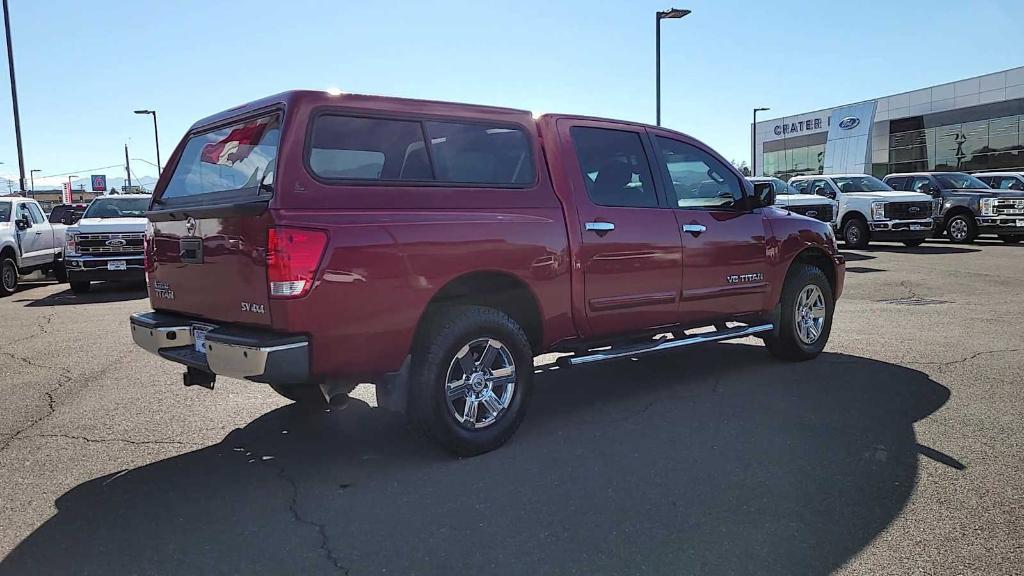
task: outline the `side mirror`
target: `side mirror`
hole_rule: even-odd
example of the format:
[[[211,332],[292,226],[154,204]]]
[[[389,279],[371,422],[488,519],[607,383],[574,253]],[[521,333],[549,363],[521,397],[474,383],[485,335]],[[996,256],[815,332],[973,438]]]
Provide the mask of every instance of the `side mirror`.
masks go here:
[[[32,226],[31,222],[28,217],[23,217],[15,221],[16,226],[18,230],[25,230],[31,228]]]
[[[930,194],[934,197],[939,197],[941,194],[941,189],[936,186],[933,185],[929,187],[929,189]]]
[[[776,197],[774,188],[770,182],[763,183],[758,183],[754,185],[754,192],[755,194],[752,203],[753,204],[752,208],[761,208],[770,206],[775,203]]]

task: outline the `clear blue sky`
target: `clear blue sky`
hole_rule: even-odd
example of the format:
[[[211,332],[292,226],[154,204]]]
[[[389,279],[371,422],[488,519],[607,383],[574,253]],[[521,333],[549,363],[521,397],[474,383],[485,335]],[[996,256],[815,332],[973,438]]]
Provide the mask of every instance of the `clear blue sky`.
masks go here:
[[[343,91],[513,106],[541,112],[570,112],[654,122],[654,12],[672,6],[671,1],[423,1],[265,0],[227,1],[205,0],[10,0],[26,164],[45,175],[72,172],[86,177],[90,168],[122,163],[124,142],[131,146],[131,156],[155,162],[150,118],[132,115],[136,108],[154,108],[159,114],[164,159],[193,120],[225,108],[286,89],[337,87]],[[672,0],[676,6],[694,10],[688,18],[663,22],[663,124],[701,138],[729,158],[748,159],[750,110],[755,106],[771,106],[767,118],[865,99],[1023,65],[1024,47],[1019,46],[1024,1],[868,0],[806,1]],[[0,75],[0,176],[18,177],[7,75]],[[153,166],[133,161],[136,175],[156,175]],[[123,170],[112,168],[90,172],[122,177]]]

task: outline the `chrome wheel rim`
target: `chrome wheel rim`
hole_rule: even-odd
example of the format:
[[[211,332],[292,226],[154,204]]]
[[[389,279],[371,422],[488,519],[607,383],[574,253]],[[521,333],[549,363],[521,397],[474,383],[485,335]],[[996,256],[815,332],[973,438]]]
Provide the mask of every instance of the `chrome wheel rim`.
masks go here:
[[[855,244],[859,242],[860,233],[858,228],[855,224],[851,224],[847,226],[846,238],[848,243]]]
[[[798,295],[795,306],[796,332],[801,341],[806,344],[814,344],[819,338],[823,330],[826,313],[825,299],[821,289],[816,285],[812,284],[804,287]]]
[[[504,344],[492,338],[480,338],[470,342],[458,351],[450,363],[445,382],[446,402],[450,413],[461,426],[470,429],[480,429],[493,425],[506,411],[512,402],[516,388],[516,368],[512,354]]]
[[[949,232],[952,237],[957,240],[962,240],[966,238],[968,233],[968,225],[966,221],[961,218],[957,218],[950,223]]]
[[[14,265],[9,261],[4,261],[2,268],[2,279],[3,287],[8,291],[13,291],[16,285],[17,275]]]

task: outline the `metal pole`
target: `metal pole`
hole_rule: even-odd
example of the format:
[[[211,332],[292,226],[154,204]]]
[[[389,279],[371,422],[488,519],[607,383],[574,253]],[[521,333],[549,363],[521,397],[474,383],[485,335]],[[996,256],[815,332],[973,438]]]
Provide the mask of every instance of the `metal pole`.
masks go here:
[[[660,25],[661,17],[660,13],[656,13],[656,125],[661,126],[661,77],[660,54]]]
[[[3,8],[7,50],[12,98],[15,131],[16,135],[16,142],[19,165],[20,183],[20,191],[24,193],[25,187],[25,172],[19,113],[16,84],[12,43],[8,5],[8,0],[3,0]]]
[[[756,153],[756,118],[758,110],[754,107],[753,112],[753,121],[751,131],[751,159],[750,168],[751,176],[758,176],[755,171],[756,163],[755,165]]]
[[[131,177],[130,164],[127,143],[124,147],[125,153],[125,167],[127,178],[127,191],[124,193],[131,193],[132,189]]]
[[[158,172],[159,177],[161,173],[161,162],[160,153],[158,132],[157,123],[157,112],[154,110],[152,113],[154,128],[154,133],[156,149],[157,164]]]

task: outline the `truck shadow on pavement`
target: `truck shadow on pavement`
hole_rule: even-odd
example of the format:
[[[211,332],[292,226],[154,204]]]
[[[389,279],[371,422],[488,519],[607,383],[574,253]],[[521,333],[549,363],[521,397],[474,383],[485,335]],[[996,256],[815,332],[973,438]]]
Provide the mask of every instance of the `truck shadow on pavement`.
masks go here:
[[[149,297],[144,283],[131,284],[125,283],[97,282],[93,284],[89,292],[82,294],[75,294],[69,289],[37,299],[20,299],[16,302],[27,302],[26,307],[46,307],[118,302],[143,299]]]
[[[873,540],[902,510],[914,488],[920,454],[947,465],[951,475],[964,466],[935,447],[918,446],[913,424],[941,408],[951,392],[918,370],[831,352],[812,362],[792,364],[773,360],[757,345],[721,344],[660,356],[573,369],[539,368],[530,416],[509,444],[495,452],[463,461],[450,458],[403,427],[400,418],[354,399],[339,413],[312,412],[292,404],[266,414],[211,446],[81,484],[56,500],[57,514],[25,539],[0,565],[0,574],[379,574],[824,574],[833,571]]]

